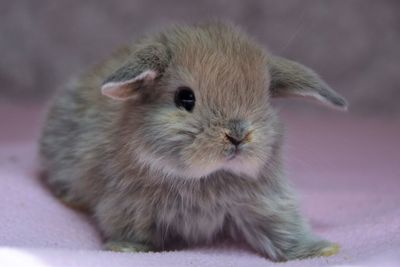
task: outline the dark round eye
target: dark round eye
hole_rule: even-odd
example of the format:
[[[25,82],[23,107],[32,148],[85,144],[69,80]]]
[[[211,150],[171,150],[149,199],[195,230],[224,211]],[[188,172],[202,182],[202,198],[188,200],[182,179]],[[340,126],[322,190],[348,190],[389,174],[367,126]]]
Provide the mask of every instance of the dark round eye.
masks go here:
[[[175,103],[178,108],[180,108],[182,107],[189,112],[193,110],[195,103],[195,97],[194,93],[192,89],[188,87],[182,86],[183,87],[178,87],[175,94]]]

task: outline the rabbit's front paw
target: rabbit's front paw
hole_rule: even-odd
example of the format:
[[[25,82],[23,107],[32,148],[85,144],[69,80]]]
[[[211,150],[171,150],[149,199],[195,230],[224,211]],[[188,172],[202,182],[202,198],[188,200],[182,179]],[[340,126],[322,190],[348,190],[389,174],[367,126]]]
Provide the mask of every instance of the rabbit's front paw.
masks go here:
[[[106,250],[108,250],[118,252],[146,252],[151,251],[151,248],[148,246],[140,243],[121,241],[109,241],[104,244]]]

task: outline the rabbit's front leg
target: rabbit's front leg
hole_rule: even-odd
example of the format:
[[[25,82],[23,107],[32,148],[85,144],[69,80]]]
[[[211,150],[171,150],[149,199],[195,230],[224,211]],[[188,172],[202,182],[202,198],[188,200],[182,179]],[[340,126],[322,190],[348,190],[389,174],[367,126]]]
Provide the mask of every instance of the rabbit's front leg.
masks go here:
[[[280,196],[268,197],[262,196],[257,201],[241,204],[235,210],[236,214],[230,214],[234,220],[239,233],[250,246],[258,252],[274,261],[282,261],[312,257],[329,256],[337,254],[340,247],[336,244],[320,238],[313,234],[308,224],[300,214],[295,200],[288,195],[284,194]]]

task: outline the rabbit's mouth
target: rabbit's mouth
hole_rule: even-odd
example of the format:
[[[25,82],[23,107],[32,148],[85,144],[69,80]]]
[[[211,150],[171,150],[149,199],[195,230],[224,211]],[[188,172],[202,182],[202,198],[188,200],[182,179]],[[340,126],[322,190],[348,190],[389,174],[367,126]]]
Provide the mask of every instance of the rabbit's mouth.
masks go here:
[[[233,153],[226,158],[226,161],[230,161],[234,160],[237,156],[237,155],[236,151],[235,153]]]
[[[248,149],[246,149],[248,145],[244,145],[242,146],[236,146],[229,149],[225,156],[223,161],[221,163],[220,169],[234,173],[238,175],[243,175],[253,177],[257,177],[261,166],[260,162],[254,160],[249,156]]]
[[[240,154],[241,150],[242,149],[236,146],[233,146],[229,148],[226,152],[226,156],[225,160],[228,161],[230,161],[234,159]]]

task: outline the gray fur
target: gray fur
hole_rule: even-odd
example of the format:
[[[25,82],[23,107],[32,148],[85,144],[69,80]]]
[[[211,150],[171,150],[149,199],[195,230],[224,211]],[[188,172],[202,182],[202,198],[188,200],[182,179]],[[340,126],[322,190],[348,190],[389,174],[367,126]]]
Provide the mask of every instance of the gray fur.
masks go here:
[[[160,74],[162,74],[168,63],[170,59],[169,52],[165,46],[157,43],[146,46],[142,48],[138,48],[127,60],[126,64],[121,67],[112,73],[112,75],[105,80],[104,83],[117,81],[121,81],[128,80],[134,78],[140,74],[147,69],[151,69],[156,71]]]
[[[289,95],[309,96],[317,99],[334,107],[346,110],[347,108],[347,103],[345,99],[339,95],[332,89],[312,70],[296,62],[278,57],[271,57],[269,64],[269,68],[271,75],[271,85],[270,87],[273,97],[291,96]]]
[[[276,94],[276,87],[269,91],[270,83],[276,82],[275,72],[270,73],[272,57],[242,32],[233,26],[219,23],[194,26],[178,26],[141,40],[121,50],[60,92],[49,111],[40,143],[40,152],[44,167],[48,174],[47,182],[60,198],[71,205],[84,207],[93,214],[107,243],[106,248],[124,251],[163,250],[179,245],[209,244],[221,238],[246,241],[255,251],[275,261],[334,254],[339,247],[315,236],[299,211],[296,199],[286,179],[281,162],[282,127],[270,103],[270,96]],[[159,75],[134,92],[141,97],[117,102],[101,94],[100,87],[110,82],[123,82],[138,76],[149,67]],[[177,108],[174,103],[174,94],[177,86],[190,86],[196,94],[196,105],[191,113]],[[294,89],[298,87],[299,73],[280,69],[279,73],[286,75],[278,79]],[[226,139],[227,134],[244,139],[236,158],[231,143]],[[320,80],[313,80],[314,87],[321,91],[325,84]],[[310,76],[299,77],[307,83]]]

